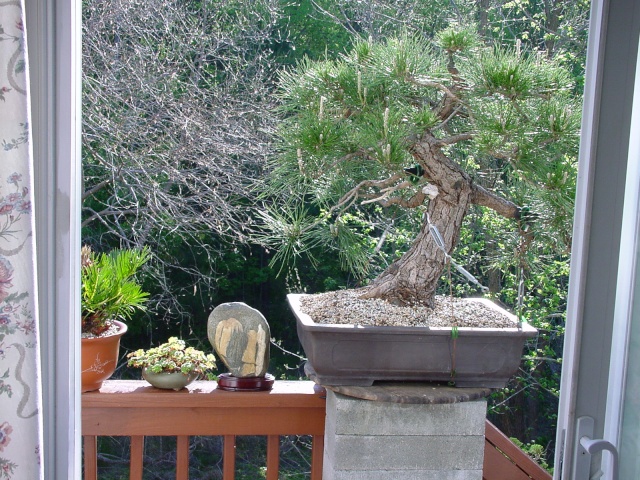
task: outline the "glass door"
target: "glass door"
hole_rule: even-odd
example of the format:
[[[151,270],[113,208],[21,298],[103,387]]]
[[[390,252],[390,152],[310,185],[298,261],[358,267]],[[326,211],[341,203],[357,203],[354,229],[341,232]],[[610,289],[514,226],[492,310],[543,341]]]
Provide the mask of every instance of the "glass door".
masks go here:
[[[592,0],[577,191],[568,303],[554,471],[554,480],[640,480],[640,308],[640,90],[640,71],[637,66],[640,34],[640,3],[635,0]]]
[[[620,479],[640,478],[640,309],[634,308],[632,327],[629,345],[629,350],[624,400],[620,427],[618,448],[620,457],[619,474]],[[640,301],[640,291],[636,287],[635,299]],[[636,286],[640,285],[640,275],[636,279]]]
[[[619,466],[618,478],[623,479],[640,479],[640,215],[640,60],[636,65],[636,73],[631,120],[629,148],[623,211],[614,321],[605,425],[605,437],[610,439],[617,447],[619,455]],[[611,471],[613,467],[611,458],[604,458],[603,463],[603,471]]]

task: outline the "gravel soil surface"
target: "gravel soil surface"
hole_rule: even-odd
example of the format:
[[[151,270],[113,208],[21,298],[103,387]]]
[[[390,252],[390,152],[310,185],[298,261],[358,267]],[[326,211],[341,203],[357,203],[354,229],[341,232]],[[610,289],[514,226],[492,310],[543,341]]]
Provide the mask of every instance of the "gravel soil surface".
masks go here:
[[[360,299],[362,292],[358,290],[342,290],[309,295],[300,298],[302,311],[310,316],[318,324],[343,324],[385,326],[451,327],[455,325],[459,327],[496,328],[513,328],[518,326],[512,318],[472,298],[452,298],[444,296],[436,296],[434,309],[423,306],[397,306],[380,299]]]

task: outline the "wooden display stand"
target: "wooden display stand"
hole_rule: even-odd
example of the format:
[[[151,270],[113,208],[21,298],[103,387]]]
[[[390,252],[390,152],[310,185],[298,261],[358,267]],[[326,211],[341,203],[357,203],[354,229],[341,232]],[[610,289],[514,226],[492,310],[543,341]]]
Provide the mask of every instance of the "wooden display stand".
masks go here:
[[[229,373],[219,375],[218,380],[218,389],[225,391],[249,392],[254,391],[268,391],[272,389],[275,379],[273,375],[267,374],[263,377],[237,377]]]

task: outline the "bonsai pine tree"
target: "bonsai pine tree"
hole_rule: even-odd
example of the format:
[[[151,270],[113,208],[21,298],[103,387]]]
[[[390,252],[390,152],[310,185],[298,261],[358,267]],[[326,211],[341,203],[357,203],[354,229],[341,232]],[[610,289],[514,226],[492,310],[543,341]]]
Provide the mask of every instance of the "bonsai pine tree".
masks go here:
[[[361,40],[338,60],[304,61],[281,76],[280,95],[284,115],[281,123],[279,153],[263,188],[278,200],[262,211],[264,243],[277,251],[274,261],[285,261],[318,247],[335,249],[346,265],[355,270],[365,270],[369,252],[359,246],[357,210],[363,219],[379,205],[375,215],[391,215],[399,209],[422,210],[421,227],[409,249],[363,290],[363,297],[383,298],[398,304],[432,304],[438,281],[459,238],[465,216],[474,204],[513,220],[513,231],[529,236],[531,223],[548,229],[566,222],[571,208],[581,106],[573,94],[570,76],[565,70],[541,54],[496,46],[480,46],[471,30],[446,29],[432,41],[407,35],[376,42]],[[514,191],[528,203],[522,206],[509,196]]]

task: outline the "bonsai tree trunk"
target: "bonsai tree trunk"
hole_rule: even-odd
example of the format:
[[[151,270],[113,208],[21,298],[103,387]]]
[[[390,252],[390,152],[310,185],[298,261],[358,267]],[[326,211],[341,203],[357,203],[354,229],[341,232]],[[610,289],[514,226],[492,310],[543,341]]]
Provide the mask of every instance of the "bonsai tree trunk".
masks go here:
[[[393,263],[364,290],[363,298],[382,298],[395,304],[402,305],[419,303],[425,305],[432,306],[438,282],[447,263],[446,256],[434,239],[430,231],[430,223],[436,226],[441,236],[446,251],[449,255],[458,242],[463,220],[471,204],[487,205],[508,218],[519,218],[519,207],[513,203],[486,190],[473,182],[471,178],[455,163],[442,152],[442,147],[447,144],[447,140],[437,139],[430,135],[426,134],[411,147],[412,154],[423,170],[423,175],[429,184],[437,187],[437,195],[431,199],[422,191],[405,202],[405,206],[416,206],[417,202],[428,203],[421,230],[409,250]]]
[[[437,245],[429,231],[429,224],[425,215],[421,230],[409,250],[401,257],[389,266],[382,274],[378,276],[362,297],[369,298],[383,298],[393,303],[400,305],[415,303],[417,298],[419,303],[431,306],[438,282],[447,262],[444,253]],[[458,239],[461,225],[469,203],[463,205],[449,202],[439,196],[431,200],[427,209],[430,221],[436,226],[446,224],[441,219],[450,219],[450,223],[446,223],[448,227],[445,231],[441,231],[447,253],[451,252]]]

